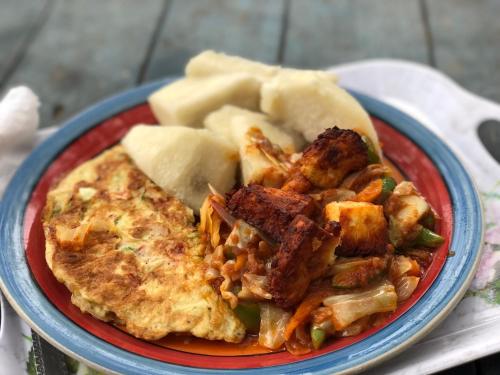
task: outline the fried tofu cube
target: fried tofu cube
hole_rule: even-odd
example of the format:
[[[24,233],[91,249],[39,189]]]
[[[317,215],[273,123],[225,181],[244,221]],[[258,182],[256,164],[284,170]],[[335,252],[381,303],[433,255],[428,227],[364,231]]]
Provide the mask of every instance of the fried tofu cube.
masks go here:
[[[192,127],[201,127],[206,116],[226,104],[231,104],[253,110],[258,109],[260,84],[255,78],[248,74],[240,73],[198,78],[187,78],[179,80],[156,91],[148,97],[148,101],[154,114],[162,125],[180,125]]]
[[[275,302],[279,307],[288,308],[299,302],[304,296],[311,281],[321,276],[327,268],[329,261],[337,243],[340,232],[340,226],[329,226],[330,231],[326,231],[320,227],[311,219],[303,215],[297,215],[289,225],[276,255],[270,274],[270,292]]]
[[[341,226],[341,244],[336,250],[336,255],[343,256],[352,256],[379,255],[385,253],[388,240],[388,229],[382,206],[364,202],[343,201],[330,203],[324,207],[324,217],[326,220],[339,222]]]
[[[346,130],[335,127],[326,130],[318,136],[316,140],[304,150],[302,157],[298,162],[300,166],[301,173],[312,183],[316,186],[324,189],[337,187],[345,177],[349,173],[360,170],[368,164],[368,160],[367,147],[359,134],[351,130]]]
[[[206,197],[210,193],[209,184],[222,193],[228,192],[234,185],[237,162],[235,151],[229,143],[206,129],[196,129],[185,127],[170,126],[166,127],[142,125],[135,125],[121,141],[127,152],[139,169],[165,191],[174,195],[180,199],[197,213]]]
[[[241,219],[260,230],[271,239],[277,242],[281,242],[286,232],[289,225],[296,215],[312,216],[316,209],[315,203],[311,197],[291,192],[286,192],[279,189],[265,187],[258,185],[251,185],[241,188],[232,195],[229,200],[227,206],[231,214],[237,218]]]

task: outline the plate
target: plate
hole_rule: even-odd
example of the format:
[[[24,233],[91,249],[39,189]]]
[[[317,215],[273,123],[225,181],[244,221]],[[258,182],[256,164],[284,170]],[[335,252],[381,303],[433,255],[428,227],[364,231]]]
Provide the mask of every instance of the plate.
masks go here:
[[[419,340],[451,311],[468,287],[478,263],[482,241],[483,225],[480,201],[472,180],[451,150],[434,134],[409,116],[375,99],[352,92],[372,117],[388,157],[417,187],[436,209],[441,217],[439,232],[447,238],[447,242],[436,251],[434,261],[411,299],[402,304],[385,324],[355,337],[336,340],[319,351],[298,358],[285,352],[237,356],[195,354],[139,340],[80,311],[70,303],[68,290],[54,279],[45,262],[43,233],[39,219],[47,190],[61,175],[119,141],[129,128],[137,123],[156,123],[155,119],[145,101],[149,93],[172,80],[163,80],[139,87],[96,104],[67,122],[60,130],[34,150],[18,170],[5,192],[0,208],[0,286],[15,310],[40,334],[59,349],[97,368],[114,372],[159,374],[167,372],[189,373],[254,372],[274,373],[307,372],[323,373],[360,371],[392,356]],[[454,255],[449,257],[448,250],[452,250]]]

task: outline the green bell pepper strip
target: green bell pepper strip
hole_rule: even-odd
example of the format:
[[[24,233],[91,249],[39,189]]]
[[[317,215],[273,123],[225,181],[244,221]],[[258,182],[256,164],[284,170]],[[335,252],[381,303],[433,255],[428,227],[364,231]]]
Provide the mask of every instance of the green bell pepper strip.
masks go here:
[[[386,176],[382,178],[382,190],[379,198],[378,199],[379,202],[382,203],[388,198],[396,186],[396,182],[392,177]]]
[[[436,233],[424,227],[423,227],[417,236],[415,240],[415,245],[420,246],[426,247],[430,247],[432,248],[437,247],[443,243],[444,242],[444,238]]]
[[[256,303],[239,303],[234,310],[236,315],[245,326],[247,330],[252,333],[258,333],[260,328],[260,306]]]
[[[311,326],[310,332],[312,343],[314,349],[319,349],[325,340],[326,336],[326,332],[322,329],[318,327]]]
[[[367,137],[362,135],[362,139],[365,144],[366,144],[367,148],[368,158],[368,162],[369,164],[373,164],[380,163],[380,159],[378,154],[376,151],[372,141]]]

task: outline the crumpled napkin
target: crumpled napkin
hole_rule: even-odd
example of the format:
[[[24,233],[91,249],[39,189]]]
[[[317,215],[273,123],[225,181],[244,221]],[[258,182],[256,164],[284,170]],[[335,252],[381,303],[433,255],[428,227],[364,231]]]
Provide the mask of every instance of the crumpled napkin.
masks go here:
[[[32,149],[37,139],[36,131],[39,125],[39,116],[38,109],[40,105],[39,97],[29,88],[24,86],[20,86],[12,89],[8,92],[0,103],[0,198],[8,182],[18,166]]]

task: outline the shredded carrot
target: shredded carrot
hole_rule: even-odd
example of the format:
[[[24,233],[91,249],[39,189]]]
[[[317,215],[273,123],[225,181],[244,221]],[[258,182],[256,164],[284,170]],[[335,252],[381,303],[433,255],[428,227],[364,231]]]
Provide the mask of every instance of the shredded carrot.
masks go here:
[[[234,271],[238,271],[242,269],[246,264],[247,260],[247,254],[245,253],[241,253],[236,257],[236,261],[234,267]]]
[[[324,299],[332,294],[331,290],[320,290],[313,292],[306,297],[299,306],[285,328],[284,336],[286,340],[289,340],[292,335],[297,327],[306,321],[306,320],[310,315],[312,311],[319,307]]]
[[[374,201],[381,195],[382,191],[382,179],[378,178],[380,179],[373,180],[361,191],[359,192],[353,200],[361,202],[372,202]]]

